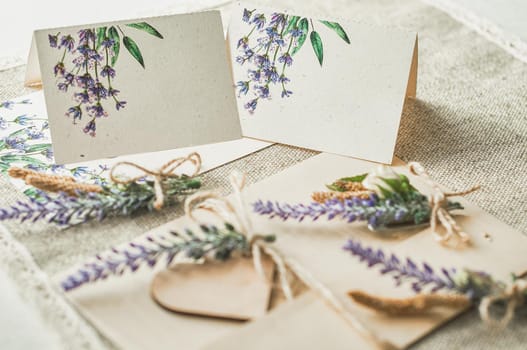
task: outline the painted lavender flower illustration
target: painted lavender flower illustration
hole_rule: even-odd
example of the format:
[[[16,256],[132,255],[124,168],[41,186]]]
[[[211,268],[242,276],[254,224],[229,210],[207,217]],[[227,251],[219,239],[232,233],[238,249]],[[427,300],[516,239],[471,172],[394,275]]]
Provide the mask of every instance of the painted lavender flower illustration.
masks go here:
[[[58,33],[54,35],[48,35],[50,47],[61,51],[60,59],[53,68],[53,72],[57,79],[57,88],[64,93],[73,90],[73,98],[76,103],[67,109],[65,115],[73,119],[73,124],[77,124],[86,114],[89,118],[83,129],[84,133],[96,137],[96,119],[108,116],[107,104],[111,103],[117,111],[125,107],[127,102],[119,98],[120,91],[113,86],[113,81],[117,74],[115,67],[121,50],[121,42],[133,58],[145,69],[145,65],[142,53],[134,40],[126,34],[120,24],[108,27],[103,27],[80,30],[76,36]],[[123,26],[140,30],[163,40],[162,34],[149,24],[145,22],[127,24]]]
[[[235,59],[238,64],[247,66],[247,79],[236,83],[238,90],[238,97],[247,96],[250,92],[252,96],[247,101],[244,106],[252,114],[260,101],[272,98],[272,89],[276,86],[282,98],[290,97],[293,93],[288,87],[290,80],[286,75],[286,68],[293,66],[293,56],[303,47],[308,35],[317,61],[322,67],[324,56],[323,43],[319,33],[316,29],[314,20],[304,17],[288,15],[284,13],[272,13],[270,17],[252,10],[244,9],[242,20],[251,27],[248,34],[239,39],[236,46],[239,54]],[[345,31],[339,23],[327,21],[317,21],[332,30],[349,45],[351,41]]]

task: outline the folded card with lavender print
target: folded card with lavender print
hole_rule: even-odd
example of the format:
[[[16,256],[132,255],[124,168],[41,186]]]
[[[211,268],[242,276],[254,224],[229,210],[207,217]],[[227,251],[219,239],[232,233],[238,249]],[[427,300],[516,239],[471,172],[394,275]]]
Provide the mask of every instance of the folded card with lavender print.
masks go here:
[[[394,286],[393,282],[379,273],[381,267],[368,269],[344,248],[350,238],[410,260],[420,265],[415,270],[421,271],[421,261],[434,270],[426,276],[433,278],[441,274],[441,267],[455,267],[486,271],[497,279],[508,281],[511,273],[519,273],[527,268],[527,257],[524,253],[527,238],[463,198],[451,198],[464,207],[453,216],[471,238],[469,246],[449,247],[437,243],[429,227],[418,226],[413,229],[371,232],[364,222],[349,222],[337,216],[331,220],[322,215],[314,222],[308,215],[300,222],[291,218],[285,221],[278,217],[271,219],[253,211],[251,204],[269,200],[275,203],[310,203],[312,192],[324,190],[326,184],[332,184],[335,180],[372,171],[379,164],[336,155],[320,154],[247,188],[243,193],[254,231],[263,234],[274,234],[276,239],[273,245],[286,259],[293,259],[333,293],[349,312],[371,331],[400,348],[406,347],[462,312],[460,308],[438,308],[425,315],[394,317],[372,311],[353,302],[347,295],[349,290],[361,290],[386,297],[401,297],[415,295],[409,286]],[[262,349],[321,348],[324,341],[339,349],[348,349],[350,343],[363,350],[376,348],[316,294],[308,293],[271,309],[267,315],[245,324],[224,320],[190,316],[178,313],[168,313],[150,298],[150,285],[157,271],[147,268],[146,264],[138,271],[120,276],[109,276],[106,280],[84,285],[67,294],[80,311],[119,347],[132,349],[145,347],[155,342],[158,349],[171,349],[175,343],[187,349],[200,349],[206,346],[212,349],[232,349],[247,348]],[[410,174],[404,163],[396,158],[394,168],[397,173],[407,175],[410,183],[426,195],[429,189],[423,179]],[[146,236],[164,235],[171,230],[181,231],[190,224],[187,218],[181,218],[149,232]],[[466,185],[461,174],[452,183]],[[280,288],[276,288],[272,298],[272,305],[280,293]],[[145,236],[135,243],[144,244]],[[163,270],[164,266],[161,260],[157,267]],[[144,323],[143,319],[149,319],[147,328]]]
[[[62,164],[143,152],[157,151],[237,139],[241,139],[241,134],[220,16],[218,10],[199,13],[175,15],[34,31],[26,77],[26,85],[43,85],[49,119],[55,162]]]
[[[193,152],[197,152],[201,155],[202,161],[201,172],[207,171],[226,163],[267,147],[269,143],[245,138],[217,143],[159,151],[120,156],[111,159],[107,158],[62,165],[56,164],[52,148],[49,126],[49,122],[43,92],[39,91],[31,94],[0,102],[0,176],[7,176],[8,170],[12,167],[19,167],[44,173],[72,177],[79,182],[102,185],[108,185],[110,181],[109,172],[113,165],[123,161],[133,162],[141,165],[149,169],[157,169],[171,159],[184,157]],[[25,184],[23,180],[9,177],[13,184],[31,199],[36,199],[39,195],[38,190],[31,186]],[[139,173],[132,167],[126,167],[119,171],[120,176],[134,177]],[[182,167],[177,170],[187,174],[193,171],[188,167]]]
[[[241,1],[234,8],[228,32],[228,37],[239,112],[244,136],[385,163],[391,163],[401,114],[406,97],[414,97],[416,92],[417,64],[417,37],[415,33],[395,28],[386,28],[335,18],[320,18],[315,14],[310,14],[266,8]]]

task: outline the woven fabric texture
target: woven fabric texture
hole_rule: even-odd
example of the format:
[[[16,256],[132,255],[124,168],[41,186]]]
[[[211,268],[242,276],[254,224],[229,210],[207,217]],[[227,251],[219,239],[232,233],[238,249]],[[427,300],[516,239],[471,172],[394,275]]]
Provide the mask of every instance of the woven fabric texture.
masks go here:
[[[527,188],[524,177],[527,172],[527,64],[517,60],[497,46],[440,11],[416,0],[326,1],[312,4],[289,0],[279,4],[289,8],[314,14],[354,18],[363,21],[407,28],[419,31],[419,59],[418,98],[409,102],[403,114],[395,155],[406,161],[420,161],[436,180],[452,189],[463,189],[479,183],[483,189],[469,196],[469,200],[522,232],[527,233]],[[45,272],[52,275],[109,246],[126,241],[146,231],[181,215],[181,209],[171,209],[162,212],[139,216],[131,219],[114,219],[101,223],[92,223],[64,230],[43,224],[4,223],[13,236],[30,251],[38,266]],[[480,321],[476,311],[471,311],[458,318],[414,346],[417,349],[466,349],[523,348],[527,340],[527,321],[524,313],[520,313],[507,330],[497,334],[490,332]],[[251,183],[265,178],[318,153],[282,145],[275,145],[206,173],[203,178],[206,189],[216,189],[228,194],[227,175],[234,169],[246,171]],[[0,99],[10,98],[28,92],[22,88],[24,66],[0,72]],[[24,197],[4,179],[0,179],[0,205],[6,205]],[[93,334],[79,326],[75,344],[85,344],[86,349],[100,344],[90,339],[79,340]],[[50,317],[50,325],[62,336],[65,344],[72,338],[72,331]],[[19,288],[31,288],[34,284],[18,278]],[[43,313],[54,313],[45,303],[36,303]],[[40,291],[25,291],[24,296],[28,298]]]

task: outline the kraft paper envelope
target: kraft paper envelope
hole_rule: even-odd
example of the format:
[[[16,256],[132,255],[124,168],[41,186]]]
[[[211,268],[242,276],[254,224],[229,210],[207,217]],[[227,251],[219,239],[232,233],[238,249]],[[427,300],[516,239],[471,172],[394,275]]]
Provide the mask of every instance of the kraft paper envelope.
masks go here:
[[[241,133],[219,11],[176,15],[35,31],[27,69],[26,84],[31,85],[43,84],[56,162],[62,164],[143,152],[157,151],[237,139],[241,138]]]
[[[234,80],[237,87],[237,100],[243,135],[249,137],[287,144],[384,163],[391,163],[405,98],[416,96],[418,47],[416,34],[393,28],[385,28],[343,19],[320,18],[317,14],[293,13],[242,2],[234,6],[228,31],[228,37]]]
[[[427,262],[436,269],[443,267],[468,268],[486,271],[501,280],[508,281],[511,273],[520,273],[527,268],[527,258],[524,253],[527,238],[464,199],[458,199],[466,207],[456,220],[472,238],[473,245],[465,249],[449,249],[437,243],[429,228],[391,233],[370,233],[364,225],[320,219],[316,222],[305,221],[301,223],[267,218],[252,214],[253,226],[261,233],[276,233],[277,241],[273,244],[282,254],[295,260],[335,294],[353,314],[374,332],[400,347],[406,347],[461,312],[462,310],[438,309],[426,316],[393,318],[376,313],[357,305],[346,296],[347,290],[358,289],[386,296],[410,296],[412,292],[409,287],[396,287],[389,277],[383,276],[375,269],[370,269],[342,249],[347,238],[359,239],[364,243],[404,257],[410,257],[417,262]],[[216,349],[229,345],[231,349],[244,349],[243,345],[252,340],[275,348],[296,348],[306,343],[303,338],[329,337],[328,332],[335,338],[335,344],[349,343],[364,344],[361,349],[374,348],[319,298],[303,297],[282,306],[244,328],[244,324],[167,313],[155,304],[148,295],[149,285],[154,272],[143,269],[139,274],[116,278],[86,286],[67,294],[81,312],[93,322],[101,332],[124,348],[140,348],[156,342],[158,349],[170,348],[179,343],[184,349],[199,349],[207,344]],[[288,169],[248,188],[244,193],[247,204],[259,199],[293,203],[310,201],[310,193],[339,178],[364,173],[375,167],[374,163],[328,154],[321,154]],[[164,232],[171,229],[180,230],[189,223],[186,218],[181,218],[149,233]],[[290,337],[270,337],[273,330],[282,327],[290,330]],[[425,192],[426,188],[420,179],[409,175],[413,184]],[[401,161],[396,161],[398,172],[409,174]],[[222,337],[240,337],[239,343],[227,338]],[[348,332],[336,331],[347,328]],[[288,322],[299,319],[303,322]]]
[[[15,166],[33,169],[44,172],[69,176],[73,176],[77,180],[82,182],[97,183],[108,181],[110,168],[119,161],[129,161],[137,163],[149,169],[157,169],[168,161],[177,157],[183,157],[193,152],[198,152],[202,159],[201,173],[269,146],[269,143],[246,138],[218,143],[153,152],[122,156],[110,159],[101,159],[92,161],[70,164],[66,166],[57,166],[54,161],[43,92],[39,91],[34,93],[0,103],[0,141],[0,170],[0,174],[5,174],[10,167]],[[16,187],[30,195],[35,194],[35,188],[26,185],[24,181],[11,178]],[[130,167],[126,167],[119,169],[118,173],[129,176],[138,175],[137,171]],[[188,167],[181,167],[181,172],[188,173],[193,171]]]

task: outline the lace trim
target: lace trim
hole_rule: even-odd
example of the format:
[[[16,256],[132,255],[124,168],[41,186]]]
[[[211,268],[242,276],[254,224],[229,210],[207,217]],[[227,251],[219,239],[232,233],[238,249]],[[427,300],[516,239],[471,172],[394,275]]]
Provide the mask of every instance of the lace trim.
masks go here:
[[[80,317],[72,307],[61,295],[52,284],[47,275],[38,267],[27,249],[12,236],[4,227],[0,224],[0,262],[4,267],[12,280],[16,283],[19,292],[23,299],[32,307],[36,309],[48,325],[59,333],[64,348],[83,349],[100,349],[107,348],[94,330],[85,320]]]

